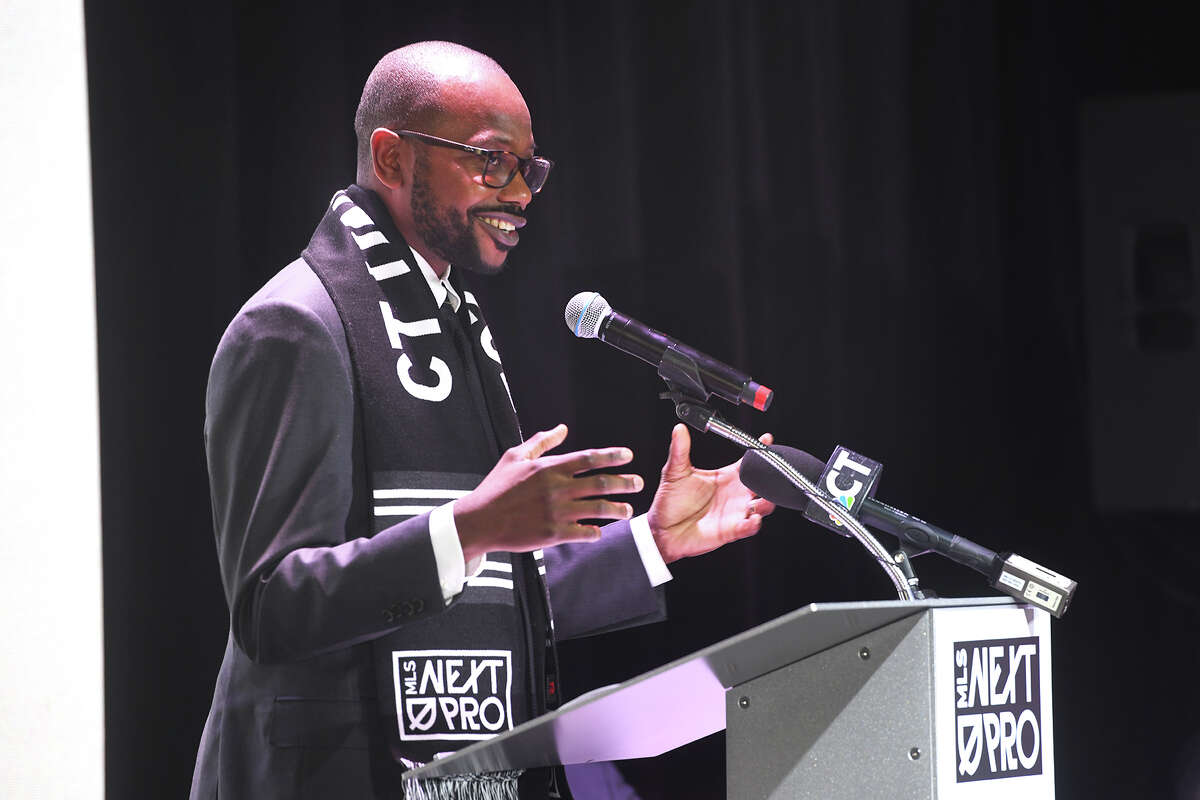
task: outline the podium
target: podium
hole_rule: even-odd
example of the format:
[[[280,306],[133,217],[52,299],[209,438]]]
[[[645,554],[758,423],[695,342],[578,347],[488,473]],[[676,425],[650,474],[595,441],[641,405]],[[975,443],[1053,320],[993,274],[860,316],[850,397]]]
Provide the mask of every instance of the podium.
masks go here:
[[[786,799],[934,798],[945,800],[1054,797],[1050,624],[1046,612],[1001,597],[987,598],[812,604],[618,685],[597,689],[557,710],[408,773],[413,778],[656,756],[725,728],[728,796],[731,800]]]

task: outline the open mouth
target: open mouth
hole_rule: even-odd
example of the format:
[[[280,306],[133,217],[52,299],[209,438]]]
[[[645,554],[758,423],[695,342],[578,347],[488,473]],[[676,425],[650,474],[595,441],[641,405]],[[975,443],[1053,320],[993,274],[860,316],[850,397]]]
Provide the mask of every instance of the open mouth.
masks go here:
[[[526,225],[526,220],[522,217],[501,212],[476,213],[476,218],[497,243],[507,248],[515,247],[519,240],[518,229]]]

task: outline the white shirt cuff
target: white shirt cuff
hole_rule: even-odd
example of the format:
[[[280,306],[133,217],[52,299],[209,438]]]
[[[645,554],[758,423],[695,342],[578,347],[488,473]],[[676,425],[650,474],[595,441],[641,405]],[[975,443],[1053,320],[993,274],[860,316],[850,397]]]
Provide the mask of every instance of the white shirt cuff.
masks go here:
[[[652,586],[656,587],[670,581],[673,577],[655,543],[649,525],[647,515],[643,514],[630,519],[630,526],[632,534],[648,578]]]
[[[444,600],[447,604],[463,590],[467,576],[475,576],[481,569],[484,558],[479,556],[470,564],[464,563],[464,556],[454,520],[453,501],[431,511],[429,517],[429,530],[440,584]]]

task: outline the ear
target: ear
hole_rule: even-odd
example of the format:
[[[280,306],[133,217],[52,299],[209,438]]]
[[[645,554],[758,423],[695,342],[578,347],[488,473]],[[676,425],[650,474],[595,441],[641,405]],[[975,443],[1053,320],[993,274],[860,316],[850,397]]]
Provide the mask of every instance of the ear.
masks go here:
[[[409,141],[390,130],[382,127],[374,130],[371,136],[371,149],[372,169],[377,179],[384,185],[391,189],[397,189],[409,184],[414,155]]]

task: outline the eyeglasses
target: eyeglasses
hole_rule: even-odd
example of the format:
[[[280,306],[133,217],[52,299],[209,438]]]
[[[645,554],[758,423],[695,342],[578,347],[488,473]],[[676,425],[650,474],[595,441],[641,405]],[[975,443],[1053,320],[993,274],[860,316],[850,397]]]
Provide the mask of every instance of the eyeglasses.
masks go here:
[[[523,158],[509,151],[499,150],[489,150],[415,131],[403,130],[392,132],[399,136],[409,136],[433,145],[457,149],[478,155],[486,159],[482,175],[485,186],[493,188],[502,188],[508,185],[519,170],[531,194],[537,194],[541,190],[554,164],[551,160],[538,156]]]

